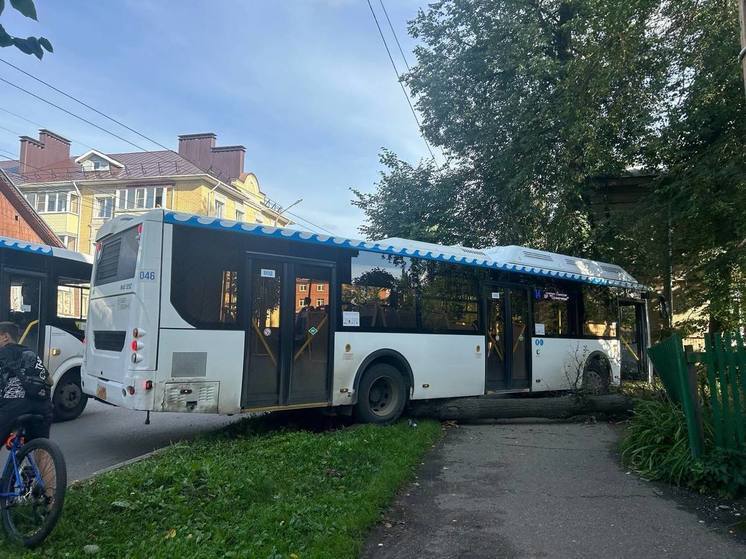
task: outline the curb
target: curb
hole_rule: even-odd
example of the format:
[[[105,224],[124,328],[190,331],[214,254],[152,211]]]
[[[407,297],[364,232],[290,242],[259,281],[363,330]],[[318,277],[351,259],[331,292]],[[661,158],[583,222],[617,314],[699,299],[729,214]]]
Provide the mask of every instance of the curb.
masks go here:
[[[105,474],[139,462],[160,454],[170,448],[175,443],[172,443],[167,446],[159,448],[141,455],[137,456],[98,470],[81,479],[75,480],[70,484],[70,487],[81,484],[103,474]]]

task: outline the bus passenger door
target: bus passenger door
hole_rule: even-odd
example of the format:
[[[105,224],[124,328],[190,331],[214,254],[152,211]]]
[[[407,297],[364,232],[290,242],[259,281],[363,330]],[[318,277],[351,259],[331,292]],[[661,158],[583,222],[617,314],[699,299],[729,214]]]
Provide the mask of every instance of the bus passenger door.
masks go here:
[[[4,291],[3,315],[2,319],[14,322],[19,328],[20,336],[19,343],[27,346],[44,359],[43,344],[44,339],[43,330],[43,322],[42,303],[47,299],[43,297],[44,281],[43,276],[8,271],[4,275],[3,287]]]
[[[621,380],[647,380],[647,374],[645,307],[644,302],[619,301],[620,321],[621,367]]]
[[[242,392],[242,408],[262,408],[295,405],[328,403],[330,394],[330,366],[332,306],[333,266],[292,259],[251,257],[248,266],[249,329],[247,336],[245,370]]]
[[[529,388],[530,384],[528,361],[529,338],[528,323],[528,312],[529,308],[528,293],[526,289],[495,286],[488,286],[486,290],[486,306],[487,352],[485,386],[487,392]]]
[[[328,385],[327,381],[329,365],[330,323],[331,268],[295,264],[293,268],[294,290],[294,307],[292,356],[287,404],[314,403],[322,403],[328,400]]]

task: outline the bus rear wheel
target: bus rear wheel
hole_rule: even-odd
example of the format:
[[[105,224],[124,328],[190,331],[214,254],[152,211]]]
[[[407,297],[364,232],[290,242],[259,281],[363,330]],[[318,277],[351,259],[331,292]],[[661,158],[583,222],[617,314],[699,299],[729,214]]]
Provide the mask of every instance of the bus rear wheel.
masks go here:
[[[356,420],[364,423],[387,424],[394,422],[401,416],[407,400],[407,391],[406,384],[400,371],[391,365],[381,363],[372,365],[364,373],[358,388],[358,396],[354,411]]]
[[[74,419],[81,415],[87,403],[87,397],[82,388],[79,370],[71,370],[63,375],[59,382],[56,384],[52,400],[54,413],[54,420],[58,422],[67,421]]]

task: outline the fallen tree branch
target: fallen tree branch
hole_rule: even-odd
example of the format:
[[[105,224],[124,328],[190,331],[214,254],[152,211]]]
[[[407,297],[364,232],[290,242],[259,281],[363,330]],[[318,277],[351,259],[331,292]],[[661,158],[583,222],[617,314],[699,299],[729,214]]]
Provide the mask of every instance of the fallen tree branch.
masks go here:
[[[633,402],[629,397],[619,394],[600,396],[586,396],[580,397],[573,395],[539,398],[518,398],[499,396],[485,396],[419,401],[412,401],[409,414],[414,417],[428,417],[444,420],[539,418],[566,419],[574,416],[600,414],[619,416],[629,415],[633,407]]]

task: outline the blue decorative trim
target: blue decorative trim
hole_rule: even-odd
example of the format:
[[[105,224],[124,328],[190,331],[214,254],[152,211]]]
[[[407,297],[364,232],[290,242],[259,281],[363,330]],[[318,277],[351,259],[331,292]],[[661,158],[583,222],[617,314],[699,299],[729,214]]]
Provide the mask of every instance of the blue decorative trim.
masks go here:
[[[2,238],[0,241],[0,248],[5,248],[29,253],[53,256],[52,249],[53,248],[46,245],[33,244],[26,241],[6,239]]]
[[[261,225],[242,223],[215,218],[164,211],[164,222],[168,223],[215,230],[232,231],[257,236],[283,239],[297,242],[354,249],[399,256],[414,256],[429,260],[451,262],[492,269],[501,269],[531,275],[555,277],[588,284],[646,290],[645,286],[638,283],[612,280],[546,269],[522,266],[475,258],[471,259],[448,254],[427,252],[423,254],[417,249],[396,248],[391,245],[383,245],[363,241],[323,235],[307,232]]]

